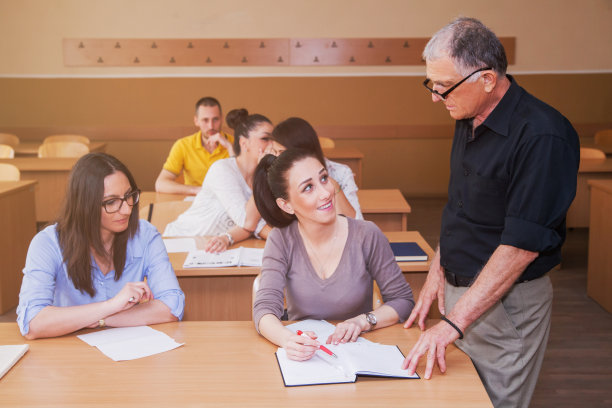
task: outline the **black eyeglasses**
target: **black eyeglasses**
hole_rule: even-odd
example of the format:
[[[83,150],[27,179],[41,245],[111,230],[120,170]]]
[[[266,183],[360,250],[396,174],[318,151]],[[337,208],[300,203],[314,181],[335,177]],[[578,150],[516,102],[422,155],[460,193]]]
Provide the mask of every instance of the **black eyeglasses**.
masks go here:
[[[102,202],[102,205],[106,212],[109,214],[118,212],[121,208],[124,202],[131,207],[135,205],[139,200],[140,190],[135,190],[125,195],[123,198],[112,198]]]
[[[423,82],[423,86],[427,89],[433,94],[437,95],[439,97],[443,100],[446,100],[447,96],[460,85],[468,79],[473,75],[479,72],[492,69],[491,67],[487,67],[483,68],[480,68],[468,75],[460,81],[453,85],[449,89],[442,93],[440,93],[428,85],[432,81],[428,78]]]

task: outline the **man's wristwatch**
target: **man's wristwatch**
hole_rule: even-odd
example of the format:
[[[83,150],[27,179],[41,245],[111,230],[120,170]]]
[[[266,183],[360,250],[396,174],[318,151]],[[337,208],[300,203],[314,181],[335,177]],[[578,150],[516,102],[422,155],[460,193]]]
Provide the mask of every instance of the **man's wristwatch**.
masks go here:
[[[368,331],[373,331],[377,323],[377,319],[375,314],[371,312],[369,312],[365,314],[366,320],[370,325],[370,327]]]

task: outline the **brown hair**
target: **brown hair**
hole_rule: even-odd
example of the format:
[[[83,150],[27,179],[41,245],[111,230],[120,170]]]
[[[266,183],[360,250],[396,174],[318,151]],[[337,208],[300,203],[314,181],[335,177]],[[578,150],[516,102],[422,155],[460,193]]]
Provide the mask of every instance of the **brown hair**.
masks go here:
[[[115,234],[111,253],[106,252],[100,235],[102,203],[104,192],[104,178],[116,172],[121,172],[128,178],[132,191],[137,189],[134,179],[126,166],[113,156],[102,153],[90,153],[80,158],[71,171],[66,193],[61,211],[57,220],[57,230],[59,242],[68,274],[76,289],[89,294],[92,298],[95,294],[92,277],[91,250],[108,259],[112,258],[115,269],[115,281],[119,280],[124,269],[126,257],[127,241],[134,236],[138,228],[138,202],[133,206],[127,229],[120,233]]]
[[[256,168],[253,181],[253,193],[256,206],[259,212],[266,223],[274,227],[285,227],[292,223],[296,218],[295,214],[290,214],[284,211],[277,205],[276,200],[278,198],[288,199],[288,173],[295,163],[307,158],[313,158],[321,161],[314,152],[304,149],[287,149],[277,157],[271,154],[269,154],[263,157]],[[323,162],[320,163],[325,166]]]
[[[226,121],[229,127],[234,130],[234,151],[236,156],[239,156],[241,152],[240,137],[249,138],[249,133],[262,123],[264,122],[272,124],[268,118],[260,114],[249,114],[247,109],[242,108],[234,109],[229,112],[226,117]]]
[[[316,132],[309,122],[299,117],[292,117],[283,121],[276,125],[272,133],[272,139],[282,145],[287,149],[294,148],[307,150],[313,152],[319,160],[324,164],[325,162],[323,152]]]

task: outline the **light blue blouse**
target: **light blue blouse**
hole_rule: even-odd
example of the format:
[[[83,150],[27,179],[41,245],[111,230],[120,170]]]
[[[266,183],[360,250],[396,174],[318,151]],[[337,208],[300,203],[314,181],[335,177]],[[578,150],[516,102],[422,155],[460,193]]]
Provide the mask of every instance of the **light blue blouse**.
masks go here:
[[[62,254],[55,225],[48,226],[33,238],[28,251],[17,311],[17,321],[22,334],[28,334],[30,321],[46,306],[73,306],[104,301],[113,297],[129,282],[142,281],[145,277],[155,299],[162,301],[179,320],[183,317],[185,298],[169,260],[162,238],[156,229],[146,221],[140,220],[138,229],[134,237],[128,241],[125,267],[120,279],[115,282],[115,270],[110,271],[106,276],[102,273],[92,255],[92,270],[95,293],[93,298],[86,293],[76,289],[67,273]]]

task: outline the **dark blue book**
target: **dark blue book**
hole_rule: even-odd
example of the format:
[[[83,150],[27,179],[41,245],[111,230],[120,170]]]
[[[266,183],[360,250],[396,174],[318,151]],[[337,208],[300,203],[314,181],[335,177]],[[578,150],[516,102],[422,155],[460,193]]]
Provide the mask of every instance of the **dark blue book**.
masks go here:
[[[409,261],[427,261],[428,257],[421,247],[415,242],[391,242],[390,244],[394,254],[396,261],[400,262]]]

